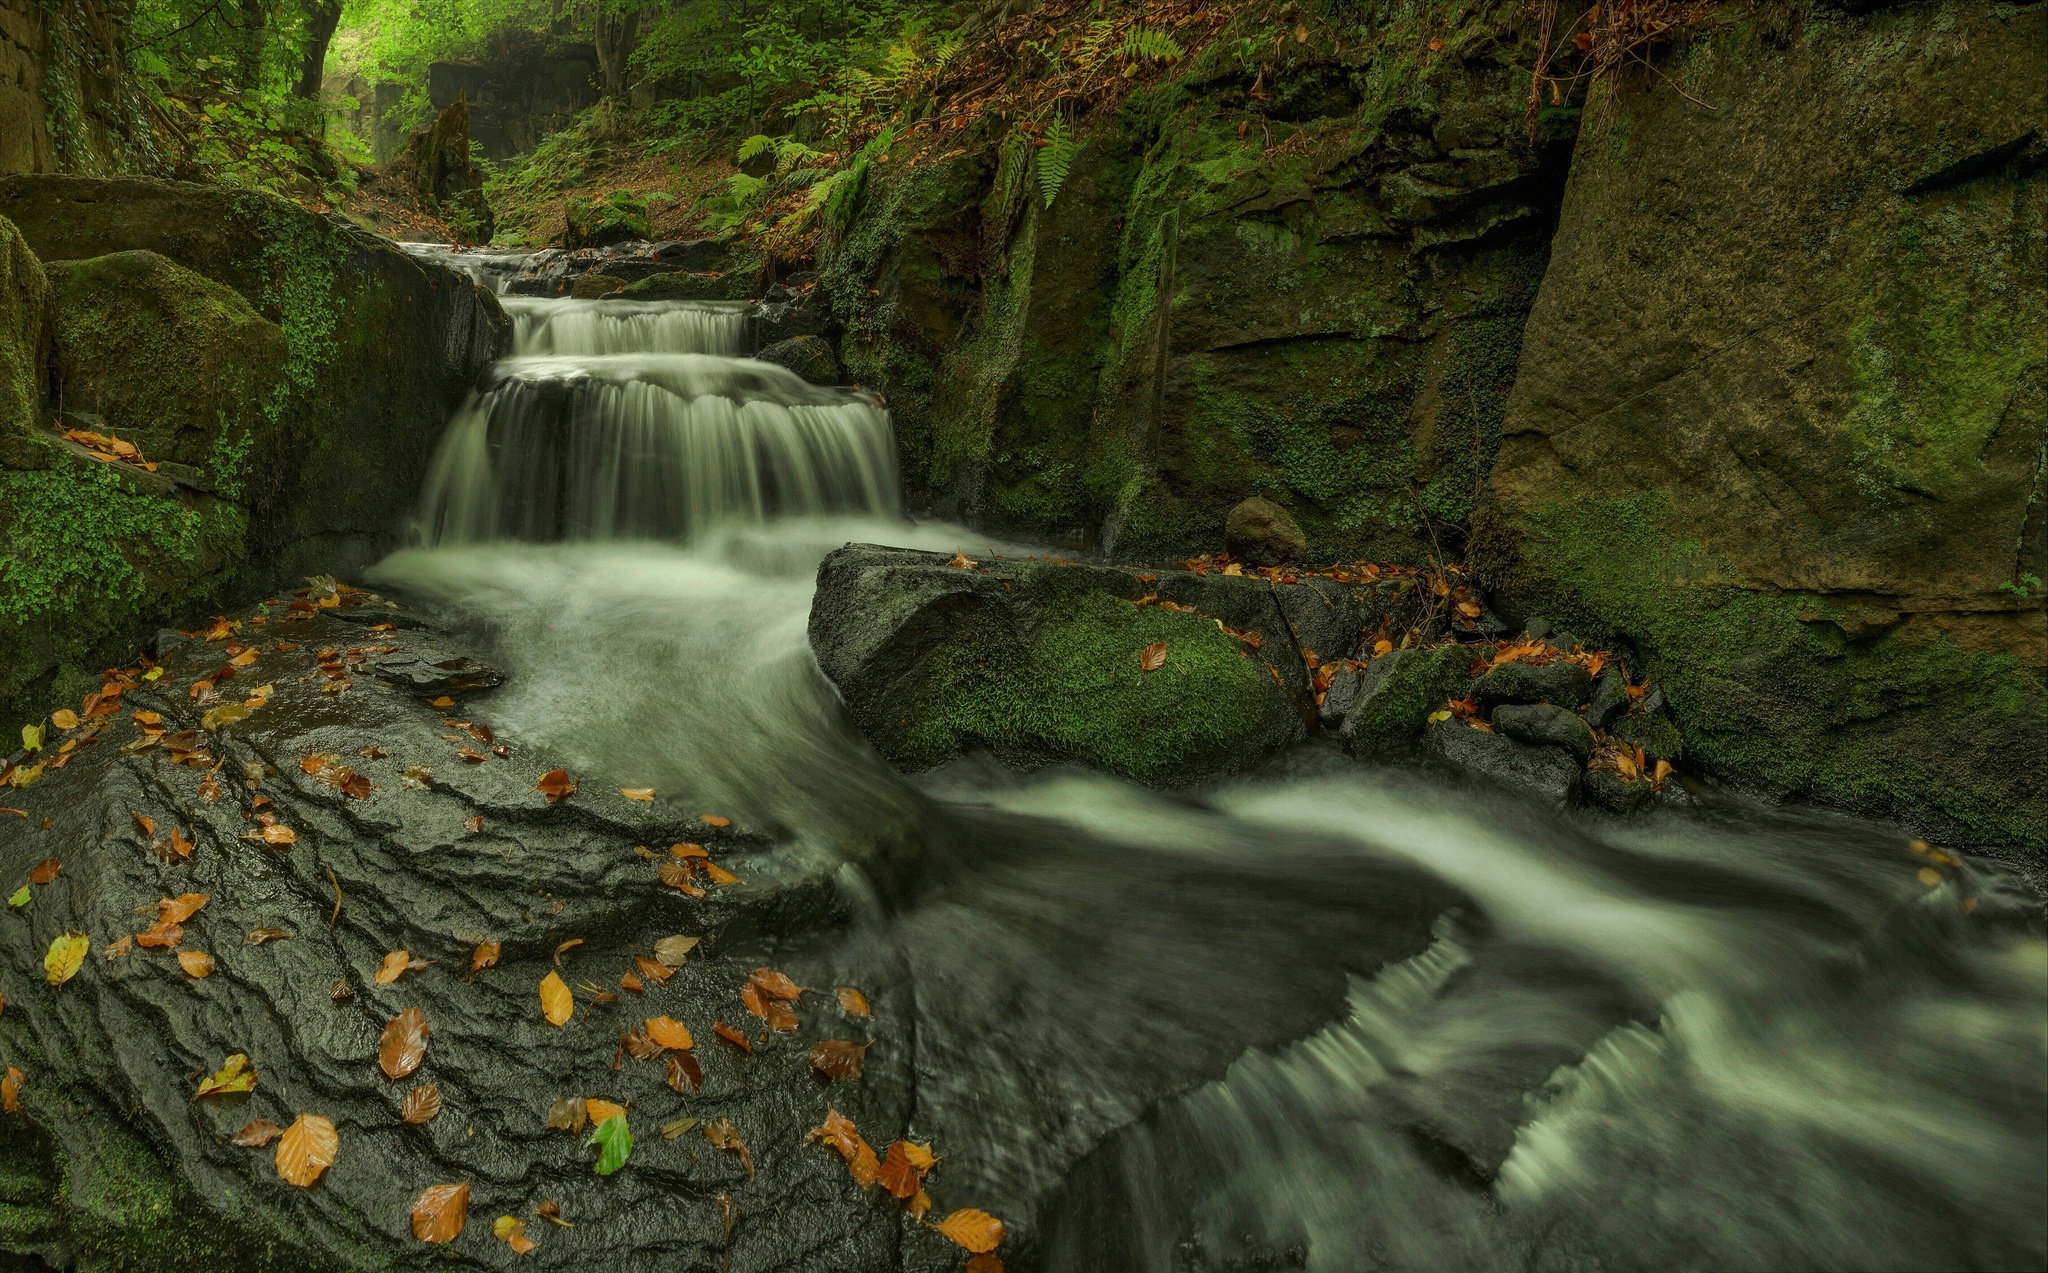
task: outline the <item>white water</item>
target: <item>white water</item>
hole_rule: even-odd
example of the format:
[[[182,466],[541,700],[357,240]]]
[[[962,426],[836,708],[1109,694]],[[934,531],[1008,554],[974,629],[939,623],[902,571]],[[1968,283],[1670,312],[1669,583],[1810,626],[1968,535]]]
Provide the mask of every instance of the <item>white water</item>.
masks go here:
[[[806,623],[817,561],[847,540],[986,553],[978,535],[898,520],[884,414],[712,353],[718,316],[706,307],[641,315],[563,302],[520,302],[523,341],[555,343],[510,359],[497,388],[452,425],[424,516],[427,543],[384,564],[381,581],[476,621],[512,679],[487,704],[495,728],[557,749],[588,781],[655,786],[681,807],[719,808],[805,852],[893,875],[849,949],[915,976],[919,1134],[940,1138],[948,1204],[987,1206],[1012,1224],[1008,1267],[1096,1271],[2039,1268],[2048,1263],[2048,943],[1980,863],[1922,885],[1903,833],[1879,824],[1710,798],[1700,812],[1641,821],[1575,820],[1311,746],[1247,781],[1174,798],[1069,770],[1019,776],[973,761],[906,783],[848,729],[807,648]],[[506,457],[553,448],[552,520],[523,515],[543,477]],[[1382,964],[1382,932],[1406,915],[1436,937]],[[575,410],[517,414],[529,391],[565,394]],[[627,339],[669,341],[658,351],[618,352]],[[628,476],[649,455],[662,482]]]

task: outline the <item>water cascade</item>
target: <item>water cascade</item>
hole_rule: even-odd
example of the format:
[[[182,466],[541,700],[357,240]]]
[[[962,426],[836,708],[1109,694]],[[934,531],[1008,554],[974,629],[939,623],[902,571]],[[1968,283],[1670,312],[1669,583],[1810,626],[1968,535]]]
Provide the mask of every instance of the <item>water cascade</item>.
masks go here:
[[[845,969],[902,968],[917,988],[916,1133],[940,1139],[947,1191],[1013,1223],[1007,1267],[1072,1271],[2040,1267],[2048,1255],[2048,949],[2028,905],[1979,860],[1937,890],[1916,882],[1897,827],[1706,793],[1697,808],[1628,822],[1583,820],[1309,742],[1250,778],[1169,797],[1089,773],[1012,771],[971,759],[910,781],[891,771],[846,724],[805,640],[816,563],[848,539],[982,553],[996,546],[956,528],[900,519],[886,411],[743,357],[736,306],[513,300],[520,346],[451,426],[421,510],[421,544],[380,567],[379,586],[475,621],[512,677],[486,709],[499,733],[549,746],[589,783],[653,784],[682,808],[720,808],[798,852],[845,863]],[[1983,900],[1967,925],[1952,888]]]

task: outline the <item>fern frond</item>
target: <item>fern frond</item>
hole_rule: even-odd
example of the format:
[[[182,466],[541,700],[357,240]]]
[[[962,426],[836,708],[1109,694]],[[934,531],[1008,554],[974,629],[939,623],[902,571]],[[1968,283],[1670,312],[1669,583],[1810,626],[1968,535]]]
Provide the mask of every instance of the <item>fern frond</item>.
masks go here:
[[[794,189],[812,187],[831,175],[830,170],[823,167],[793,168],[781,176],[781,181],[784,186]]]
[[[777,146],[776,139],[763,134],[755,134],[742,142],[736,153],[735,162],[743,164],[758,156],[766,153]]]
[[[1127,56],[1169,63],[1177,62],[1185,56],[1185,50],[1166,33],[1142,27],[1133,29],[1127,33],[1120,51]]]
[[[1073,160],[1080,145],[1070,134],[1064,117],[1055,116],[1045,132],[1045,144],[1037,153],[1038,179],[1045,207],[1049,209],[1053,204],[1068,175]]]

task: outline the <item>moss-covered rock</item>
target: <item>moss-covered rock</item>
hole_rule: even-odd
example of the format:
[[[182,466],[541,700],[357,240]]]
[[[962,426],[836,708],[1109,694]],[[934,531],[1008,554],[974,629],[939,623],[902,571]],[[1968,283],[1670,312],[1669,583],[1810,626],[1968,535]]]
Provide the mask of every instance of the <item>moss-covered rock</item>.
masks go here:
[[[2048,116],[2048,11],[1963,0],[1923,0],[1854,16],[1818,8],[1788,37],[1760,38],[1739,25],[1694,40],[1655,76],[1630,81],[1587,113],[1548,273],[1531,319],[1476,558],[1507,610],[1560,618],[1582,636],[1625,641],[1662,684],[1690,757],[1708,766],[1897,815],[1980,840],[2048,844],[2047,618],[2037,584],[2048,549],[2043,431],[2048,418],[2048,194],[2040,169],[2040,121]]]
[[[0,466],[18,466],[36,461],[37,453],[29,439],[44,404],[49,342],[50,286],[39,260],[11,221],[0,215]]]
[[[1376,755],[1410,744],[1422,732],[1429,719],[1448,699],[1460,696],[1471,682],[1469,650],[1455,645],[1393,650],[1372,660],[1365,673],[1354,705],[1345,715],[1339,727],[1348,749],[1358,755]]]
[[[126,659],[156,627],[183,623],[307,573],[355,572],[396,545],[448,412],[509,342],[510,326],[495,299],[461,276],[287,202],[257,192],[165,182],[19,174],[0,180],[0,209],[59,282],[57,395],[69,409],[88,404],[118,430],[139,434],[159,472],[102,466],[48,435],[32,439],[31,467],[0,470],[0,719],[39,716],[101,668]]]
[[[1130,572],[1056,562],[996,560],[957,568],[940,555],[849,545],[821,566],[810,627],[813,650],[867,737],[898,767],[921,770],[975,745],[1011,758],[1074,760],[1131,777],[1170,784],[1243,767],[1302,735],[1301,667],[1270,598],[1257,599],[1276,638],[1257,649],[1219,627],[1220,616],[1136,604],[1146,589]],[[1231,580],[1229,587],[1250,597],[1267,590],[1261,580]],[[1164,646],[1165,660],[1149,670],[1140,656],[1151,646]]]

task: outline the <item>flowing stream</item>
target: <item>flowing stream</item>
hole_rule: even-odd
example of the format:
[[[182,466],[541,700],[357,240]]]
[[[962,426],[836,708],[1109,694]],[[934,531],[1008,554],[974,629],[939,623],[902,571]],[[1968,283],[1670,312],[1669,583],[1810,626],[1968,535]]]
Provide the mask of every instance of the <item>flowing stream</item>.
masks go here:
[[[912,780],[893,773],[847,725],[806,644],[812,578],[823,555],[849,540],[986,553],[983,537],[900,518],[888,417],[879,403],[744,358],[739,306],[512,299],[517,349],[450,426],[418,516],[418,544],[380,567],[381,583],[458,614],[485,634],[512,679],[490,702],[494,724],[554,748],[592,780],[654,786],[835,859],[860,919],[847,941],[908,969],[918,990],[918,1132],[941,1135],[949,1178],[1021,1231],[1009,1267],[1066,1270],[1832,1269],[2039,1268],[2048,1262],[2048,958],[2035,899],[1994,862],[1930,866],[1895,826],[1704,792],[1694,809],[1631,821],[1553,814],[1413,768],[1363,765],[1314,740],[1238,781],[1168,795],[1067,768],[1019,774],[973,758]]]

